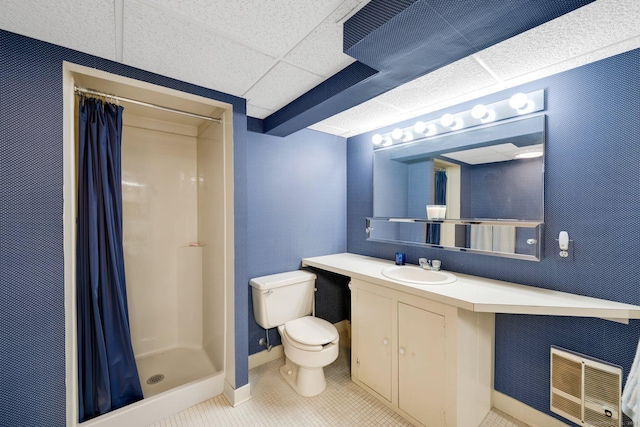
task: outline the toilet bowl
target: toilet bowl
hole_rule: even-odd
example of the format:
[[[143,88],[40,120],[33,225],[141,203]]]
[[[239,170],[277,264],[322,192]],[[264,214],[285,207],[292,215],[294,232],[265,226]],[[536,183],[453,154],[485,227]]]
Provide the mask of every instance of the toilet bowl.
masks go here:
[[[334,325],[320,318],[308,315],[312,313],[316,274],[301,270],[260,277],[251,280],[254,315],[257,323],[265,329],[277,327],[280,334],[285,354],[285,365],[280,368],[280,372],[288,384],[299,394],[306,397],[316,396],[327,387],[323,368],[337,359],[339,352],[339,334]]]
[[[320,394],[326,387],[326,381],[324,373],[324,367],[335,361],[339,353],[339,335],[335,326],[325,320],[308,316],[293,320],[278,327],[284,348],[286,359],[285,365],[280,368],[280,373],[290,386],[299,394],[306,397],[311,397]]]

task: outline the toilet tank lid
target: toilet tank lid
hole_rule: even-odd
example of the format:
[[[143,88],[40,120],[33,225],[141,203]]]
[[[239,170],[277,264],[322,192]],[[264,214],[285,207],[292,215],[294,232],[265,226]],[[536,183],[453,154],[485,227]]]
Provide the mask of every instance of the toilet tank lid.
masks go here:
[[[296,270],[298,271],[293,271],[258,277],[250,280],[250,285],[255,288],[262,290],[271,289],[289,285],[300,282],[310,280],[316,280],[316,275],[310,272],[303,270]]]

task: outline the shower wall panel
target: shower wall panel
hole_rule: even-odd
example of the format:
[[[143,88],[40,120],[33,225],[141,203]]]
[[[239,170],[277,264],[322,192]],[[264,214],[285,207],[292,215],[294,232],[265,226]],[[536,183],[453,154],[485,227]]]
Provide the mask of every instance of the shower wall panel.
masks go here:
[[[183,306],[186,300],[198,300],[193,296],[197,289],[188,289],[201,286],[199,276],[179,277],[178,249],[198,240],[197,219],[197,184],[196,169],[197,143],[194,129],[193,136],[138,127],[139,120],[129,119],[125,116],[122,147],[123,225],[125,264],[131,331],[134,350],[137,357],[148,353],[178,346],[179,341],[194,339],[188,336],[201,327],[201,320],[194,317],[187,321],[182,314],[190,311]],[[182,260],[187,263],[198,263],[189,256],[183,256]],[[185,334],[184,328],[194,331]],[[182,127],[176,129],[184,133]],[[136,126],[127,125],[134,122]]]
[[[202,269],[203,291],[202,295],[203,315],[203,346],[215,368],[220,371],[224,365],[224,338],[225,314],[224,310],[225,292],[225,268],[226,254],[224,237],[226,232],[224,207],[223,202],[225,198],[224,188],[225,184],[224,169],[224,131],[222,125],[211,123],[201,127],[198,137],[197,150],[198,180],[198,237],[202,247]]]

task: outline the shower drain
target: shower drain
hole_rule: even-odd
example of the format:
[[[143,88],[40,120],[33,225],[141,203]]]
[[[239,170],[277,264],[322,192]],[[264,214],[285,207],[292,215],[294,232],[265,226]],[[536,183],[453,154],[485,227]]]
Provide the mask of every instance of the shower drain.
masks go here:
[[[147,379],[146,383],[151,385],[156,384],[162,381],[165,377],[163,374],[156,374],[154,375],[153,375]]]

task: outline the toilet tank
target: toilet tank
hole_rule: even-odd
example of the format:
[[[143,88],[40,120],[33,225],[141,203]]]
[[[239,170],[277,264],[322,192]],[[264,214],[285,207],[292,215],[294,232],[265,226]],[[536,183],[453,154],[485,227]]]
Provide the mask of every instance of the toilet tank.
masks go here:
[[[249,281],[252,288],[252,295],[254,316],[258,324],[263,328],[268,329],[282,325],[291,320],[309,315],[312,311],[316,275],[307,271],[299,270],[254,278]]]

